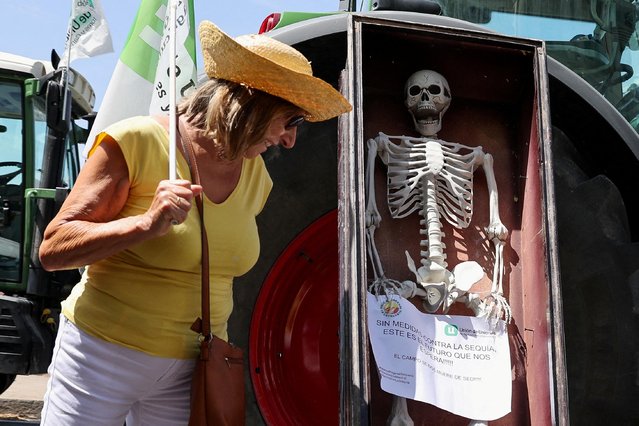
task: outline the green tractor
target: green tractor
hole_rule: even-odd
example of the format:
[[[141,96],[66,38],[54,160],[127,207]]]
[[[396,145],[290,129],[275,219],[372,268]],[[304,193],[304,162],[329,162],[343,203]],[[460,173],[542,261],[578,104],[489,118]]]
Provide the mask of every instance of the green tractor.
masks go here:
[[[62,202],[76,178],[80,167],[78,144],[84,143],[88,134],[86,121],[91,119],[95,95],[86,79],[72,69],[68,72],[66,90],[63,83],[62,70],[56,70],[51,62],[36,60],[0,52],[0,317],[0,392],[7,390],[17,375],[45,373],[51,358],[61,301],[79,279],[78,271],[67,271],[60,273],[48,273],[41,268],[37,254],[43,231],[52,215]]]

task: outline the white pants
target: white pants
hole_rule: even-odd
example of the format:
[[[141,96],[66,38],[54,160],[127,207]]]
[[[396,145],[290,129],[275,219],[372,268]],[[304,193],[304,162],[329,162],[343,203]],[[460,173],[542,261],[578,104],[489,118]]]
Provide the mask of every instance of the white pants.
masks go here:
[[[126,426],[175,426],[188,424],[190,397],[190,383],[195,361],[156,357],[93,337],[80,330],[61,314],[52,361],[48,371],[50,375],[41,416],[41,426],[123,426],[126,418]]]

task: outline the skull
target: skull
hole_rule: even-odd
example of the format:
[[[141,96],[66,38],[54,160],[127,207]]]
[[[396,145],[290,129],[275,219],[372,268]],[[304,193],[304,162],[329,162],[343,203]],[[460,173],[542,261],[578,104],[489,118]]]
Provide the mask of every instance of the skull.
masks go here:
[[[437,132],[441,129],[442,117],[450,105],[451,99],[450,89],[447,80],[440,74],[431,70],[421,70],[412,74],[408,79],[405,86],[405,94],[406,92],[405,104],[412,117],[416,130],[423,136],[436,136]]]

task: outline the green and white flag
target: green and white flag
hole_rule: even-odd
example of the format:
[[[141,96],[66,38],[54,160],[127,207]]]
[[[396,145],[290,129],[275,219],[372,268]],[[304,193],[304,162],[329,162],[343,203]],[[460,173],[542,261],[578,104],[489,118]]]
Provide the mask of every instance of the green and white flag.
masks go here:
[[[76,59],[85,58],[107,53],[113,52],[112,42],[108,26],[99,0],[72,0],[71,16],[70,17],[65,46],[65,51],[61,59],[60,63],[65,66],[70,62]]]
[[[168,89],[169,61],[169,0],[142,0],[125,46],[121,53],[95,120],[84,151],[85,158],[89,154],[95,137],[109,125],[125,118],[141,115],[168,113],[169,97]],[[197,77],[195,47],[195,33],[193,0],[176,0],[177,4],[176,17],[176,97],[178,101],[196,85]]]

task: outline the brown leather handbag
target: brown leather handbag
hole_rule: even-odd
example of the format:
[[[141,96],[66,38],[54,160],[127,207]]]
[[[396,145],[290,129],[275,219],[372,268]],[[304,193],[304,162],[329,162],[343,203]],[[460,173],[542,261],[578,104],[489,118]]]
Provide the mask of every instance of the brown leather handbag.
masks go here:
[[[190,328],[199,334],[200,344],[200,354],[197,360],[192,380],[191,393],[191,411],[189,421],[189,426],[243,426],[245,422],[245,398],[243,350],[213,335],[210,326],[209,263],[209,247],[204,223],[202,194],[196,197],[202,234],[202,267],[201,318],[197,318]],[[178,129],[177,134],[187,155],[187,161],[191,170],[193,183],[200,184],[199,174],[192,143],[186,131],[183,132],[186,139],[187,148]]]

